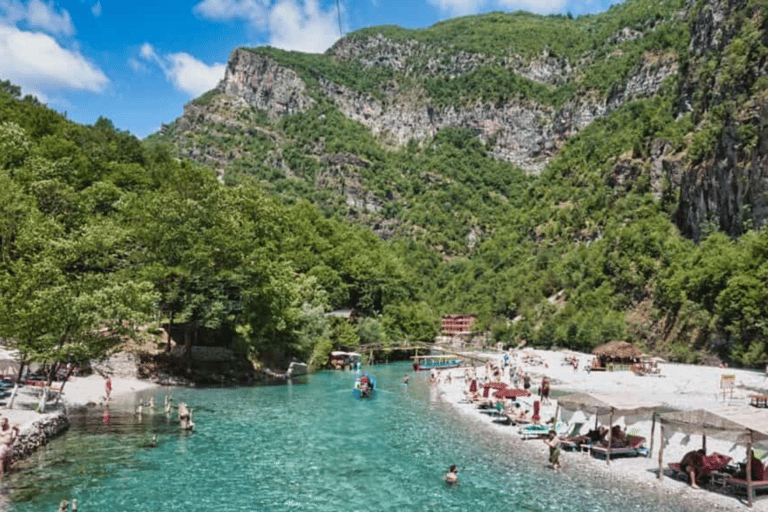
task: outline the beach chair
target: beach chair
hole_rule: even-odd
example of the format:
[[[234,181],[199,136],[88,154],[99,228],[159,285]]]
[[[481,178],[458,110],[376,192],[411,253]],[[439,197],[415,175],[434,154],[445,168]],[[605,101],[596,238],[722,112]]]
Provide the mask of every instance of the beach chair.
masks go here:
[[[584,422],[574,422],[565,433],[559,436],[561,439],[560,445],[561,449],[570,450],[581,450],[583,446],[589,446],[592,442],[586,435],[579,435],[584,425]]]
[[[634,456],[645,455],[646,451],[644,444],[646,440],[645,437],[633,435],[626,435],[626,446],[621,446],[608,448],[607,442],[591,445],[591,453],[595,456],[606,458],[614,458],[618,456]]]
[[[552,429],[550,425],[530,424],[519,427],[518,433],[523,440],[532,439],[540,439],[546,437]],[[562,429],[564,425],[560,423],[554,427],[556,432],[557,432],[558,427]]]
[[[584,425],[584,422],[575,422],[569,425],[566,423],[563,431],[558,431],[558,436],[561,440],[572,439],[578,437]]]
[[[727,481],[727,474],[721,474],[720,472],[732,461],[732,457],[714,452],[710,453],[712,454],[702,456],[702,464],[699,470],[697,479],[713,477],[712,480],[723,486]],[[669,463],[668,466],[672,473],[671,477],[689,482],[690,477],[688,473],[684,471],[679,463]]]
[[[750,501],[755,497],[756,491],[768,489],[768,469],[764,466],[760,460],[753,456],[752,463],[752,478],[750,482],[745,478],[733,476],[725,479],[725,485],[735,494],[740,493],[743,489]]]

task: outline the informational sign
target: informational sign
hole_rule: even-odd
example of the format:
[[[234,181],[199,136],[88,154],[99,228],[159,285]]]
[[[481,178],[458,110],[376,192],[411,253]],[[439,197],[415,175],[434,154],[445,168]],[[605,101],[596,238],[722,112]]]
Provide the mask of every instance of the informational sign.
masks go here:
[[[724,375],[726,374],[722,375],[721,374],[720,387],[722,389],[723,397],[725,401],[726,394],[730,394],[731,398],[733,398],[733,390],[735,385],[736,375]]]

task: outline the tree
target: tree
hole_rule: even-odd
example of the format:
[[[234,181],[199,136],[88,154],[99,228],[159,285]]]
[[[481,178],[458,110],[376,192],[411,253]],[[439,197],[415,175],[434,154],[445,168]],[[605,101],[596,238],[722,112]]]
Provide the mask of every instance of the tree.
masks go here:
[[[22,357],[22,363],[34,362],[49,363],[48,384],[52,381],[59,364],[65,362],[81,363],[104,354],[110,344],[95,333],[105,326],[110,332],[128,334],[133,332],[132,325],[146,318],[156,297],[149,283],[133,280],[118,268],[125,234],[109,221],[83,226],[78,232],[68,235],[55,222],[40,213],[18,187],[8,181],[8,174],[0,174],[5,201],[0,202],[0,217],[13,221],[0,224],[2,263],[0,267],[0,333],[13,340]]]

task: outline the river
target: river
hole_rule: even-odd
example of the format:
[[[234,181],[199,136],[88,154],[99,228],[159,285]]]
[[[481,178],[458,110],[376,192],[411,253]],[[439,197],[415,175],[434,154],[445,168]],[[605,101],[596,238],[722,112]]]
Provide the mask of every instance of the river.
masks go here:
[[[459,414],[428,385],[426,371],[414,375],[406,363],[370,367],[378,383],[378,394],[373,401],[358,401],[351,396],[355,374],[331,371],[310,375],[306,383],[274,387],[154,390],[115,401],[106,418],[103,409],[72,413],[70,430],[37,453],[1,482],[0,494],[7,512],[56,512],[60,500],[77,498],[80,512],[235,511],[497,511],[679,511],[681,505],[616,480],[585,474],[575,470],[551,471],[540,448],[500,433]],[[162,413],[163,396],[170,391],[176,403],[184,400],[193,410],[196,433],[179,433],[177,418]],[[154,394],[158,404],[154,413],[134,414],[135,403]],[[459,485],[450,488],[441,481],[450,463],[459,465]],[[413,375],[409,386],[400,383],[405,372]],[[151,437],[157,435],[157,446],[152,446]]]

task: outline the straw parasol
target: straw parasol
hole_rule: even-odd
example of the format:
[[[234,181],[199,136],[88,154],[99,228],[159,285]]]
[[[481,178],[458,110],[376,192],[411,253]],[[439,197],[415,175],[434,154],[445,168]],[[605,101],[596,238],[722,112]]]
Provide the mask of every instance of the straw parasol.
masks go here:
[[[615,360],[631,360],[638,359],[643,356],[643,352],[639,349],[626,341],[611,341],[594,349],[593,354],[601,358]]]

